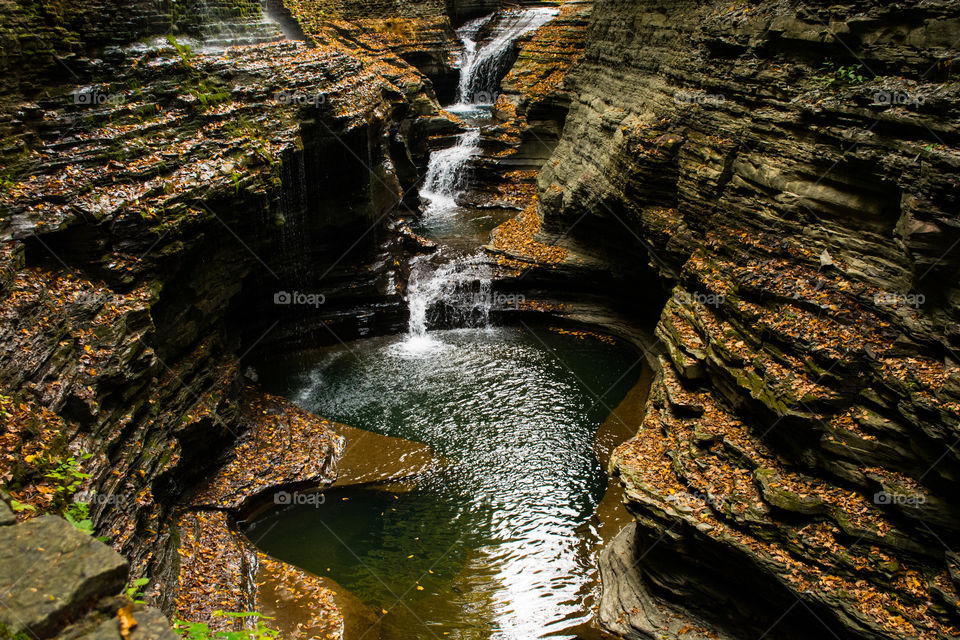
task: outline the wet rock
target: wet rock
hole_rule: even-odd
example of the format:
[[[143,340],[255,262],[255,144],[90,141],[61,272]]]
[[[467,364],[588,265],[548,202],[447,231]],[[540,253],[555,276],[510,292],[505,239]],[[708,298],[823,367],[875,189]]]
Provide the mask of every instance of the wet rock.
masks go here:
[[[57,456],[93,453],[81,466],[91,477],[84,489],[104,498],[89,505],[96,530],[132,561],[134,575],[152,575],[147,597],[172,614],[176,573],[173,546],[164,533],[177,508],[211,473],[241,432],[241,368],[235,355],[254,345],[266,349],[304,337],[302,316],[316,322],[316,333],[330,341],[331,324],[344,338],[367,329],[353,308],[374,303],[383,311],[373,322],[388,324],[401,316],[399,295],[386,289],[390,274],[356,265],[377,260],[377,234],[370,234],[350,256],[343,256],[343,234],[361,234],[379,219],[386,228],[414,176],[402,162],[423,140],[417,119],[437,117],[438,109],[424,77],[399,59],[374,58],[337,40],[310,49],[301,43],[281,42],[202,53],[166,43],[129,51],[110,68],[110,83],[96,83],[100,95],[115,98],[82,106],[69,99],[70,87],[37,105],[42,117],[17,122],[17,139],[29,139],[43,153],[17,156],[15,185],[4,185],[2,276],[0,351],[4,401],[17,396],[18,423],[43,425],[42,433],[57,435]],[[276,293],[297,288],[303,264],[314,264],[324,276],[325,311],[275,304]],[[26,428],[4,434],[3,460],[17,460],[18,447],[36,454],[50,443]],[[296,480],[328,481],[330,446],[317,448],[316,465],[283,472]],[[49,508],[38,488],[45,482],[42,469],[16,490],[16,499]],[[258,489],[254,481],[230,498],[234,507]]]
[[[635,566],[643,560],[643,551],[637,536],[637,523],[630,523],[603,549],[599,562],[603,587],[597,619],[606,628],[629,640],[647,640],[653,638],[681,638],[712,639],[737,637],[724,634],[708,624],[700,621],[688,611],[666,607],[650,594],[648,585],[643,582]]]
[[[257,611],[272,618],[266,624],[292,640],[320,637],[342,637],[346,629],[355,638],[378,626],[379,619],[353,596],[331,580],[319,577],[258,552],[242,534],[237,533],[233,519],[226,512],[186,512],[177,521],[175,531],[180,543],[178,551],[180,567],[176,600],[184,620],[207,623],[213,630],[228,631],[242,628],[243,621],[215,614],[217,610],[232,612]]]
[[[86,619],[69,627],[57,636],[57,640],[176,640],[180,637],[173,629],[164,615],[156,609],[140,604],[133,604],[121,597],[119,602],[110,603],[106,606],[100,606],[97,611]]]
[[[282,637],[297,640],[332,636],[346,638],[379,637],[381,617],[377,615],[351,593],[329,578],[315,575],[259,553],[258,594],[259,611],[272,618],[271,624],[281,633]]]

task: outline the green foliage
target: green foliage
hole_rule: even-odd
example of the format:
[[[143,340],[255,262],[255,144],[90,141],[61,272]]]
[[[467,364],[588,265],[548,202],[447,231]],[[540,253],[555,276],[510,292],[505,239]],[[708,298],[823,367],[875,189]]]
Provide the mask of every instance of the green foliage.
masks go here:
[[[78,458],[68,457],[59,462],[57,466],[44,475],[56,481],[55,492],[55,506],[59,507],[62,516],[81,531],[89,535],[93,534],[93,524],[89,514],[89,504],[84,502],[72,500],[82,484],[90,475],[80,471]],[[92,454],[86,453],[81,456],[83,460],[90,458]]]
[[[63,517],[72,524],[79,530],[88,535],[92,535],[94,532],[93,524],[89,514],[89,507],[88,503],[76,502],[67,507],[63,513]]]
[[[81,531],[88,534],[93,534],[93,524],[89,514],[89,504],[81,501],[74,500],[74,496],[89,475],[80,471],[80,461],[90,458],[93,454],[82,454],[80,458],[73,457],[68,454],[62,457],[57,457],[49,453],[45,455],[29,455],[24,460],[42,472],[43,477],[53,480],[53,499],[50,511],[59,514]],[[38,511],[35,506],[11,499],[11,507],[15,512]]]
[[[264,620],[273,619],[256,612],[226,612],[218,610],[213,613],[213,617],[222,617],[234,619],[256,618],[256,628],[237,631],[211,631],[207,623],[193,623],[182,620],[178,620],[174,623],[174,627],[185,640],[269,640],[279,637],[279,632],[266,626]]]
[[[196,99],[203,109],[220,104],[229,100],[230,94],[224,89],[215,85],[211,79],[205,78],[198,81],[196,86],[191,88],[190,92]]]
[[[0,620],[0,640],[33,640],[31,636],[27,632],[23,631],[16,634],[13,634],[9,626]]]
[[[0,194],[11,190],[17,184],[10,173],[8,173],[0,178]]]
[[[11,499],[10,504],[11,508],[16,512],[32,511],[36,511],[36,509],[33,505],[21,503],[15,499]]]
[[[58,485],[56,491],[67,499],[73,496],[82,484],[84,480],[91,476],[80,471],[79,466],[80,459],[68,457],[59,462],[57,466],[45,474],[46,477],[56,480]],[[90,458],[93,454],[85,453],[81,455],[81,459],[85,460]]]
[[[126,597],[136,604],[145,604],[145,601],[143,600],[144,594],[141,588],[142,587],[149,583],[149,578],[142,577],[133,581],[132,585],[125,590]]]
[[[838,66],[831,61],[827,61],[822,65],[821,70],[825,73],[818,79],[823,83],[826,88],[862,84],[867,78],[860,73],[864,65],[858,64],[847,66]]]
[[[174,35],[168,34],[166,37],[168,43],[173,46],[183,62],[188,65],[193,57],[191,46],[179,43]]]

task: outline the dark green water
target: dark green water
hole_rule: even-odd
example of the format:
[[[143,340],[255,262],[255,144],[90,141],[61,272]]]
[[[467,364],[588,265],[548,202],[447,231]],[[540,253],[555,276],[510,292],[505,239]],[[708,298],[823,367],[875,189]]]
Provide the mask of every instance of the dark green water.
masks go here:
[[[498,328],[436,332],[415,341],[402,337],[371,339],[313,355],[305,373],[285,377],[282,372],[295,368],[290,363],[274,362],[273,387],[319,415],[386,435],[425,442],[450,462],[444,469],[421,479],[409,493],[365,489],[327,491],[324,505],[277,508],[261,516],[245,530],[252,541],[276,557],[338,581],[376,611],[386,610],[384,638],[534,638],[563,631],[588,619],[585,604],[595,586],[592,515],[608,484],[592,450],[596,429],[638,379],[641,369],[635,352],[590,338],[581,338],[538,329]]]

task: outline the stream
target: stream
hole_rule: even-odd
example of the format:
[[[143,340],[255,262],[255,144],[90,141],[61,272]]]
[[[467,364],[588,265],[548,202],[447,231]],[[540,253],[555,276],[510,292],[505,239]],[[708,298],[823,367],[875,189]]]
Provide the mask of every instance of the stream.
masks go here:
[[[647,368],[635,350],[599,334],[548,327],[492,327],[489,315],[496,302],[492,269],[482,250],[492,229],[517,212],[465,207],[460,196],[469,188],[471,162],[481,154],[482,129],[490,120],[492,97],[512,61],[510,54],[515,39],[552,19],[556,10],[530,8],[474,20],[459,30],[464,47],[458,104],[448,107],[469,125],[453,146],[432,153],[420,195],[424,208],[415,230],[440,245],[436,253],[412,258],[408,287],[409,327],[405,335],[371,338],[274,360],[259,367],[266,388],[287,396],[312,413],[379,434],[427,443],[445,464],[413,482],[326,490],[323,503],[273,507],[245,525],[245,535],[263,550],[280,559],[336,581],[382,617],[380,636],[386,640],[581,637],[590,622],[598,584],[595,555],[601,536],[597,510],[609,489],[599,453],[633,434],[625,421],[598,436],[598,430],[638,384]],[[500,21],[490,37],[477,36],[493,20]]]

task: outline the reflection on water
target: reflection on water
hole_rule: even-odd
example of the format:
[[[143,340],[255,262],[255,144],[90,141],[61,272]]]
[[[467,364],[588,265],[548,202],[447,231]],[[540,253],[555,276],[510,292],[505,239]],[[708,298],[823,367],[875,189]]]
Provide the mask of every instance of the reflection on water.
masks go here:
[[[501,328],[434,332],[412,344],[402,337],[368,340],[317,354],[307,373],[290,379],[274,375],[275,390],[287,393],[302,406],[325,417],[387,435],[426,442],[450,462],[445,468],[423,479],[407,493],[382,488],[331,490],[321,507],[299,506],[267,512],[248,528],[249,537],[274,556],[336,580],[377,611],[389,611],[384,621],[384,638],[534,638],[564,630],[585,620],[584,602],[593,586],[590,519],[606,487],[606,478],[592,451],[596,429],[632,386],[640,372],[634,352],[597,341],[548,331]],[[290,364],[273,363],[279,372]]]

